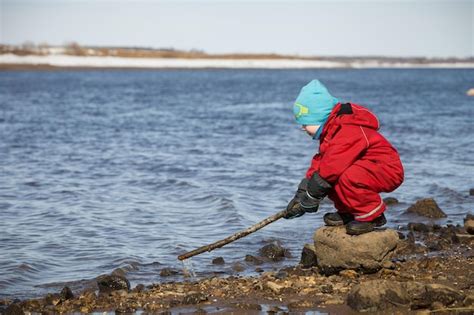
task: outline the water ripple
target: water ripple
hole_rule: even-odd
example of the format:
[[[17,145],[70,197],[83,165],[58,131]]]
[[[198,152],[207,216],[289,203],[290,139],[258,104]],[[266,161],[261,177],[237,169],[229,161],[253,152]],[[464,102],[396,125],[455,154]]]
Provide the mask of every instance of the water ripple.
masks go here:
[[[182,268],[175,256],[239,231],[283,209],[291,198],[318,145],[304,135],[293,122],[290,107],[302,85],[314,78],[322,79],[339,98],[366,104],[380,117],[383,134],[394,143],[401,155],[406,171],[406,182],[391,195],[402,201],[386,211],[390,225],[395,226],[414,219],[403,214],[406,208],[418,198],[434,197],[453,223],[460,223],[465,213],[473,210],[474,198],[468,195],[474,171],[474,151],[470,139],[474,130],[471,119],[472,101],[464,93],[472,84],[473,70],[314,70],[130,71],[0,72],[0,135],[0,170],[0,297],[28,297],[59,291],[65,284],[76,290],[95,286],[94,277],[114,271],[126,274],[133,284],[163,281],[158,272],[165,267]],[[216,251],[192,258],[191,263],[198,276],[234,273],[230,266],[248,254],[255,254],[266,242],[279,239],[294,255],[281,265],[296,263],[303,244],[310,241],[315,228],[322,224],[322,214],[333,210],[330,202],[324,202],[319,213],[289,221],[282,220]],[[228,264],[218,267],[211,264],[214,256],[223,256]],[[182,275],[177,275],[173,280],[182,280]]]

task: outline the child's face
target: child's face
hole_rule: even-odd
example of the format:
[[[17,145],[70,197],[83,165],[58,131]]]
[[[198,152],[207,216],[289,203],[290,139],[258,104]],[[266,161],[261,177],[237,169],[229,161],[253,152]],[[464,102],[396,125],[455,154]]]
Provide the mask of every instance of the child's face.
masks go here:
[[[320,126],[318,125],[302,125],[302,130],[303,130],[309,135],[313,138]]]

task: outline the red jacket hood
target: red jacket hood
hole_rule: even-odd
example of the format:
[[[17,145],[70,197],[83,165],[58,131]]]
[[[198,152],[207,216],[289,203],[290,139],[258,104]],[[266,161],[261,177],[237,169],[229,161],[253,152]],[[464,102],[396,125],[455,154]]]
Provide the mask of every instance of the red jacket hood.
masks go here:
[[[378,130],[380,126],[378,119],[373,113],[366,108],[360,105],[352,103],[351,102],[349,107],[348,104],[344,104],[338,103],[334,108],[331,113],[326,123],[322,132],[321,139],[328,133],[332,133],[331,130],[337,130],[339,126],[344,125],[354,125],[368,128]]]

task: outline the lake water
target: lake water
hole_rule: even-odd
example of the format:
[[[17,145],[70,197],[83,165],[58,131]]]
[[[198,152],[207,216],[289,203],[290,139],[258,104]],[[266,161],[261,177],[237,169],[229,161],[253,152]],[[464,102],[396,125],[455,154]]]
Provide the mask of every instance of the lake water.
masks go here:
[[[403,214],[407,207],[420,198],[433,197],[450,217],[436,222],[459,224],[467,212],[474,210],[474,197],[468,195],[473,186],[474,162],[473,136],[474,98],[466,96],[466,91],[474,86],[474,70],[245,70],[69,71],[45,72],[25,71],[0,73],[0,297],[30,297],[60,290],[65,283],[76,289],[86,286],[97,276],[123,267],[133,285],[182,279],[180,275],[163,279],[158,273],[165,267],[182,268],[177,256],[202,245],[216,241],[247,227],[285,208],[319,144],[300,130],[292,118],[292,104],[302,86],[315,77],[322,80],[337,98],[366,105],[378,115],[382,125],[381,132],[399,149],[406,173],[406,180],[399,189],[388,195],[398,198],[401,202],[387,211],[390,226],[395,228],[414,220],[427,220]],[[297,263],[302,245],[311,241],[314,230],[322,224],[322,215],[333,208],[328,201],[317,214],[309,214],[294,220],[281,220],[249,236],[220,249],[194,257],[189,262],[198,277],[235,274],[231,266],[272,240],[280,240],[294,255],[275,267]],[[211,259],[218,256],[224,257],[226,265],[212,266]],[[255,266],[248,266],[244,274],[253,274]],[[271,270],[275,266],[263,265],[263,270]]]

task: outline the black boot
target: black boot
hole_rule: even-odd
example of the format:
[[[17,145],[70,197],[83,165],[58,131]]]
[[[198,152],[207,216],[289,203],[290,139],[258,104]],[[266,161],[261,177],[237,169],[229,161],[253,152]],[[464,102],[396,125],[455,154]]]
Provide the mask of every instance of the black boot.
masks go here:
[[[354,220],[350,222],[346,225],[346,233],[350,235],[358,235],[366,233],[373,231],[376,227],[380,227],[386,224],[386,219],[383,213],[382,215],[378,217],[372,221],[367,222],[363,222]]]
[[[353,220],[353,216],[351,214],[335,212],[336,213],[326,213],[323,217],[324,223],[328,226],[338,226],[346,224],[352,221]]]

